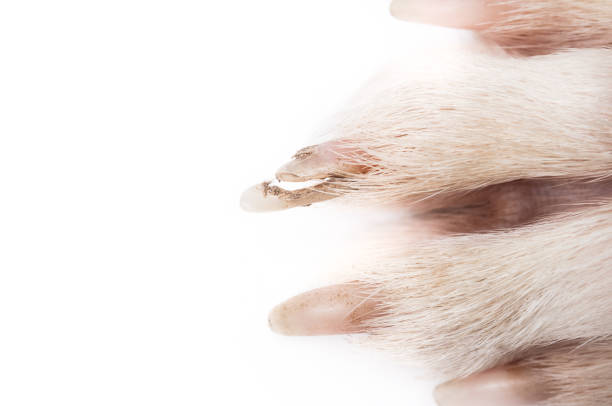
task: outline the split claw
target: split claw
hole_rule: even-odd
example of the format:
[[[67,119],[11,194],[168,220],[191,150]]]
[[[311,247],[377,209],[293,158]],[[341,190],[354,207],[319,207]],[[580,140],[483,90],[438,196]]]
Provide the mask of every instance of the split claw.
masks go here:
[[[340,146],[327,143],[317,145],[309,146],[301,149],[294,155],[292,160],[280,167],[276,173],[276,178],[280,181],[285,181],[294,182],[312,180],[320,180],[332,177],[337,178],[342,178],[349,175],[362,172],[360,168],[356,165],[344,162],[339,153]]]
[[[331,191],[326,191],[325,183],[308,188],[293,190],[284,189],[269,182],[263,182],[248,189],[242,194],[241,201],[241,207],[247,211],[258,212],[277,211],[302,206],[308,206],[315,203],[335,198],[337,194]]]
[[[314,203],[332,199],[342,194],[342,188],[339,184],[339,181],[353,174],[362,172],[360,167],[346,163],[340,153],[341,148],[335,141],[301,148],[294,156],[292,160],[280,167],[275,175],[278,181],[285,182],[297,182],[320,181],[318,184],[294,190],[286,189],[268,182],[261,183],[246,190],[243,194],[241,200],[241,205],[244,210],[257,212],[282,210],[300,206],[308,206]]]

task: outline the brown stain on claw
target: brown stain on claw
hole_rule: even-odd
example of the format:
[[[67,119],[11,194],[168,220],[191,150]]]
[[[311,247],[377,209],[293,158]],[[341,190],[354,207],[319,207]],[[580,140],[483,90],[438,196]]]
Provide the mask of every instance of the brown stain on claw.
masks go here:
[[[272,184],[268,181],[261,184],[264,198],[272,197],[285,202],[291,207],[300,206],[310,206],[311,204],[332,199],[339,195],[332,190],[331,190],[324,184],[314,186],[295,190],[288,190]]]
[[[314,154],[315,150],[315,146],[308,146],[299,150],[294,154],[292,158],[296,160],[304,160],[310,157]]]
[[[290,190],[284,189],[275,185],[271,185],[271,182],[262,182],[264,197],[273,196],[285,201],[302,201],[309,200],[318,201],[322,200],[315,197],[319,197],[322,195],[327,195],[324,192],[316,190],[313,188],[309,188],[294,190]],[[333,197],[332,194],[329,198]]]

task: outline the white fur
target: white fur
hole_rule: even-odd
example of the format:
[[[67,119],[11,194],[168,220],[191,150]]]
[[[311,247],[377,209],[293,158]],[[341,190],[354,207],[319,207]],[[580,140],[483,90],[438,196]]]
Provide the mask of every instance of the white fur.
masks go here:
[[[483,25],[482,37],[502,46],[508,54],[498,52],[440,56],[437,60],[417,59],[367,86],[328,134],[337,142],[327,144],[346,163],[362,169],[331,180],[349,202],[404,202],[442,195],[437,201],[452,206],[454,197],[492,185],[527,179],[546,186],[546,182],[577,182],[581,184],[612,179],[612,0],[490,0],[499,12],[494,20]],[[500,210],[463,212],[458,225],[480,231],[480,224],[493,225],[495,221],[471,221],[469,217],[511,212],[505,231],[431,238],[418,242],[396,229],[379,252],[360,265],[358,281],[379,304],[384,315],[367,320],[371,341],[409,361],[418,360],[449,378],[461,377],[511,362],[530,373],[534,384],[551,390],[543,405],[588,406],[612,404],[612,200],[602,192],[599,207],[583,205],[578,201],[556,197],[546,200],[551,209],[536,207],[529,200],[533,189],[502,185],[481,193]],[[519,221],[526,210],[551,214],[553,201],[577,203],[576,211],[525,226]],[[589,201],[608,186],[594,186],[589,196]],[[488,199],[488,191],[505,193]],[[537,55],[519,59],[509,55]]]
[[[537,348],[529,354],[512,366],[527,372],[531,378],[533,385],[547,392],[551,396],[540,402],[540,406],[584,406],[595,405],[600,406],[612,404],[612,391],[609,386],[612,381],[612,340],[597,340],[570,342],[561,343],[547,348]]]
[[[612,50],[579,50],[558,54],[519,59],[504,56],[482,55],[465,55],[439,61],[447,66],[434,66],[430,69],[422,64],[404,74],[401,79],[370,96],[348,111],[331,132],[344,145],[343,160],[371,169],[364,174],[356,174],[341,182],[342,191],[348,182],[351,189],[349,197],[382,201],[420,195],[428,195],[451,190],[467,190],[518,179],[545,177],[608,178],[612,177]]]
[[[506,47],[507,50],[529,55],[547,53],[553,50],[573,48],[593,48],[604,47],[612,45],[612,2],[608,0],[487,0],[490,5],[500,7],[503,11],[497,15],[496,21],[483,32],[484,36]]]
[[[362,271],[359,281],[369,287],[373,296],[380,300],[386,315],[369,320],[373,340],[406,360],[420,359],[428,366],[448,377],[465,376],[513,360],[517,354],[535,345],[547,345],[566,340],[597,338],[612,335],[612,274],[609,269],[612,262],[612,202],[600,207],[587,209],[578,214],[567,215],[541,223],[503,232],[449,237],[405,245],[400,237],[378,257],[359,267]]]

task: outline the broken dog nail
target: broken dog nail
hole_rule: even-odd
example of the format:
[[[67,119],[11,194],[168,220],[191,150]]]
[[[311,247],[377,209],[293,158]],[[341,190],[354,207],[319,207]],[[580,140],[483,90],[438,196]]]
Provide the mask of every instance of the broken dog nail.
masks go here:
[[[352,174],[363,173],[363,168],[357,165],[346,162],[346,158],[342,154],[349,151],[343,151],[342,145],[337,142],[329,142],[306,147],[300,150],[293,156],[292,160],[280,167],[276,173],[276,178],[280,181],[285,181],[294,182],[312,180],[320,180],[328,178],[342,178]]]
[[[337,196],[337,194],[325,190],[324,186],[318,185],[301,189],[293,190],[285,189],[267,182],[264,182],[251,187],[244,192],[241,197],[240,204],[243,209],[247,211],[257,212],[278,211],[300,206],[308,206],[315,203],[331,199]]]

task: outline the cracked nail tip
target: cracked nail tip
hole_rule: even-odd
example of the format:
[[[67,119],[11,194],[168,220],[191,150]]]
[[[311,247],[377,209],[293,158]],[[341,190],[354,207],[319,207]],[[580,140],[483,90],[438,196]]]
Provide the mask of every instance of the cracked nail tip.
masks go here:
[[[306,161],[298,161],[294,160],[284,164],[276,171],[275,176],[279,181],[294,182],[300,182],[314,180],[323,180],[330,176],[330,172],[334,169],[332,167]]]
[[[294,161],[289,161],[278,168],[275,174],[275,178],[279,181],[296,182],[300,182],[304,180],[303,176],[295,173],[294,167],[295,165]]]

